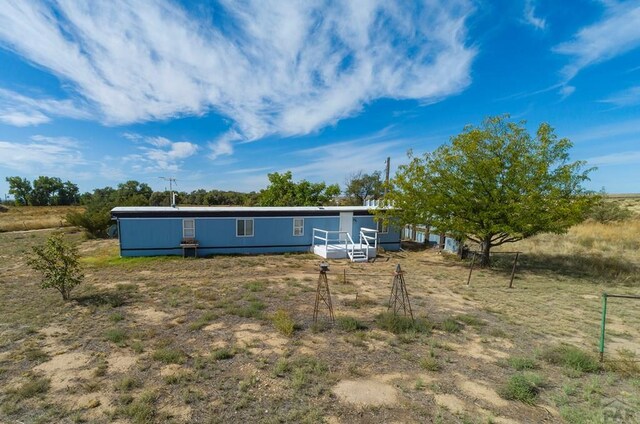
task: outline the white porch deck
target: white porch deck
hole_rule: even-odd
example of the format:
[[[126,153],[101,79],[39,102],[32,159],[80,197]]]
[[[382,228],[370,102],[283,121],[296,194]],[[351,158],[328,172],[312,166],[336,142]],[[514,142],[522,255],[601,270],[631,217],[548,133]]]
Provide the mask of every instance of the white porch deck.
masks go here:
[[[377,249],[377,230],[374,229],[362,228],[359,237],[359,242],[355,243],[349,233],[344,231],[328,231],[314,228],[313,233],[313,240],[312,251],[317,255],[329,259],[349,259],[353,262],[365,262],[376,257]]]
[[[368,252],[368,258],[371,259],[376,257],[376,248],[372,247],[364,247],[357,243],[355,244],[340,244],[313,245],[313,253],[324,258],[331,259],[341,259],[350,258],[348,253],[352,248],[354,251],[359,250],[363,251],[367,248]]]

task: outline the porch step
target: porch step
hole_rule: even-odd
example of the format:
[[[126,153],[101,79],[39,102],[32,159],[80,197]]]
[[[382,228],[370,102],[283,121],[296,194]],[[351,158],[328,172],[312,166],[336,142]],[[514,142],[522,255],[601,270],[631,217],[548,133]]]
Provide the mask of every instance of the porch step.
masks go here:
[[[352,262],[365,262],[367,261],[367,257],[366,253],[362,250],[353,250],[353,255],[349,254],[350,258]]]

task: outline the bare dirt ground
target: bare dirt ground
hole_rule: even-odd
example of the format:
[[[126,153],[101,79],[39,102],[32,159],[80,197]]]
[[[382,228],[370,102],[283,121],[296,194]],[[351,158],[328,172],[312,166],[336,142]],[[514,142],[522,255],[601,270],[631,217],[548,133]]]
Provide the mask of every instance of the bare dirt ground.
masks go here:
[[[640,377],[637,359],[640,354],[640,317],[637,302],[611,302],[606,363],[593,370],[555,359],[552,354],[567,343],[593,361],[597,353],[602,291],[638,295],[637,258],[631,251],[589,267],[584,255],[576,260],[534,249],[541,241],[528,246],[532,254],[524,254],[513,289],[507,289],[510,267],[508,258],[491,270],[476,270],[467,287],[468,264],[429,250],[384,254],[373,263],[364,264],[330,261],[329,279],[337,322],[331,326],[323,309],[319,325],[312,322],[319,258],[312,255],[221,256],[203,259],[161,258],[118,259],[117,241],[83,241],[79,233],[69,232],[67,238],[79,244],[86,278],[66,304],[55,291],[40,291],[38,276],[25,266],[25,255],[47,236],[47,232],[0,234],[0,422],[314,422],[347,423],[391,422],[442,423],[640,422]],[[416,323],[393,332],[386,313],[394,270],[399,263],[403,268]],[[535,381],[531,403],[514,400],[509,383],[517,375]],[[292,336],[285,335],[272,317],[282,309],[296,322]],[[612,278],[618,261],[624,259],[625,269]]]

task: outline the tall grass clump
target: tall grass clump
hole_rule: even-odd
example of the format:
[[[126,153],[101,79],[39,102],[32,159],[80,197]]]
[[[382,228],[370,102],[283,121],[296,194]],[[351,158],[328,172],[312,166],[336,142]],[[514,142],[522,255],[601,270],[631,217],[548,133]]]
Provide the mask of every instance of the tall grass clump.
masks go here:
[[[295,323],[293,319],[288,312],[282,309],[276,311],[272,317],[272,321],[276,329],[285,336],[290,337],[293,335],[295,328]]]
[[[503,398],[509,400],[514,400],[529,404],[534,404],[538,396],[543,380],[539,375],[530,373],[524,374],[516,374],[510,377],[504,385],[498,390],[498,394]]]
[[[574,346],[568,345],[560,345],[545,350],[541,355],[542,359],[549,363],[556,365],[560,365],[579,373],[591,373],[600,371],[601,367],[596,358],[592,355]]]

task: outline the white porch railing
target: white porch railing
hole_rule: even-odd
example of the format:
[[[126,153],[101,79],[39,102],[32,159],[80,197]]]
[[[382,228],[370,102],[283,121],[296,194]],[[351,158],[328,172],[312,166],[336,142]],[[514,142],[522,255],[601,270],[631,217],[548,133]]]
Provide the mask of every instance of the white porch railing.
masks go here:
[[[370,241],[373,241],[373,247],[377,250],[378,234],[378,230],[369,228],[362,227],[360,230],[360,243],[362,247],[363,242],[368,246],[366,247],[371,247]]]
[[[324,245],[324,254],[328,254],[329,249],[335,250],[342,249],[349,258],[353,261],[365,259],[368,262],[370,254],[369,249],[373,248],[375,253],[378,242],[378,233],[377,229],[366,228],[362,227],[359,233],[359,243],[355,243],[350,233],[346,231],[332,231],[315,228],[313,230],[312,251],[317,247],[321,249]]]
[[[318,245],[324,245],[326,250],[330,244],[344,244],[345,252],[347,249],[347,237],[341,238],[340,235],[349,235],[349,233],[345,231],[331,231],[313,228],[313,236],[312,247]],[[321,241],[317,244],[316,240]]]

